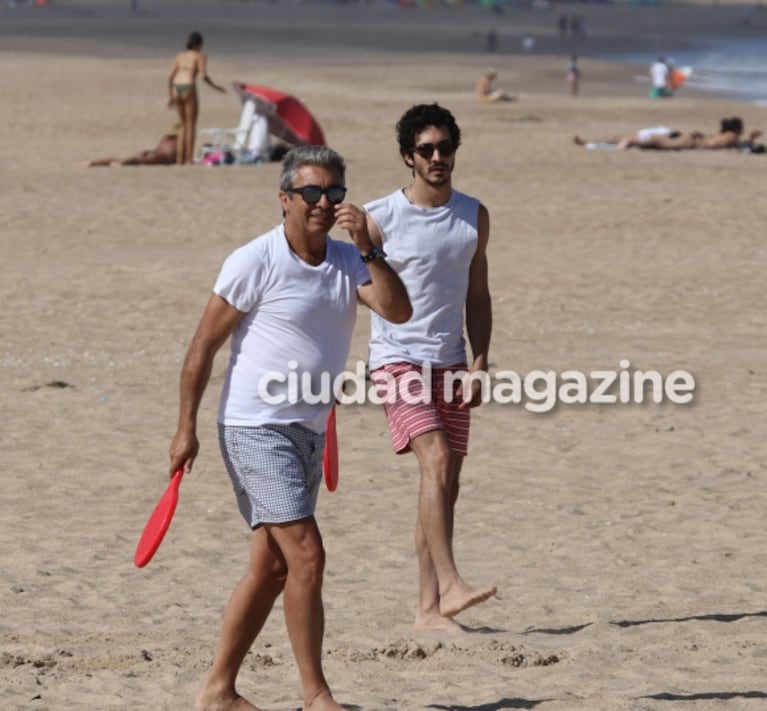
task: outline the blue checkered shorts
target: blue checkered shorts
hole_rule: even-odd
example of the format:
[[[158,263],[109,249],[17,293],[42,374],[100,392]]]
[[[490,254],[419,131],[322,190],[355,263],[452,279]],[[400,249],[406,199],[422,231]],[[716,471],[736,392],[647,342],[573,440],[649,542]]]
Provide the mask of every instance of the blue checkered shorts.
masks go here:
[[[324,434],[318,434],[298,424],[246,427],[218,424],[219,442],[224,461],[233,486],[240,512],[252,529],[271,523],[285,523],[307,518],[314,514],[322,478]]]

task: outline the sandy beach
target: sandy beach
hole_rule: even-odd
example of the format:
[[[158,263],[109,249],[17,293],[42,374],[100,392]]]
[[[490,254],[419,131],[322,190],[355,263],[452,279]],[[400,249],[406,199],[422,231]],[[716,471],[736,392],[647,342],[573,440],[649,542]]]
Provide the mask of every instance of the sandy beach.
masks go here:
[[[351,711],[535,709],[539,711],[757,711],[767,704],[767,447],[763,430],[767,408],[764,181],[767,158],[733,151],[590,151],[573,145],[572,136],[600,137],[660,124],[715,133],[721,117],[741,115],[748,130],[767,127],[765,108],[683,89],[671,100],[651,101],[639,68],[594,58],[629,38],[653,60],[659,29],[649,7],[567,5],[588,15],[590,35],[578,48],[583,76],[580,96],[568,97],[564,64],[573,46],[556,36],[557,7],[547,12],[456,7],[403,11],[377,4],[344,7],[282,3],[146,0],[132,16],[127,2],[71,1],[44,7],[0,7],[0,53],[4,70],[0,123],[2,246],[0,387],[3,417],[0,539],[0,706],[4,711],[189,710],[212,658],[226,598],[246,567],[249,532],[238,513],[218,450],[214,421],[226,354],[220,354],[200,415],[201,451],[164,544],[148,567],[138,570],[131,562],[138,535],[166,481],[167,449],[175,427],[179,366],[223,260],[233,249],[278,223],[277,166],[81,169],[78,160],[128,155],[153,146],[175,117],[165,108],[167,72],[191,29],[204,33],[211,77],[227,86],[240,79],[278,87],[303,99],[320,122],[329,144],[347,158],[348,199],[358,205],[409,181],[394,141],[394,122],[413,103],[436,101],[453,110],[464,134],[453,185],[482,199],[491,215],[490,276],[494,307],[493,372],[620,370],[688,371],[697,382],[692,404],[562,404],[540,415],[519,404],[489,404],[476,410],[457,514],[455,544],[459,569],[472,582],[498,585],[497,597],[460,615],[466,635],[418,634],[412,627],[417,580],[413,542],[417,481],[415,460],[392,454],[382,410],[371,405],[340,408],[341,483],[335,493],[321,492],[317,515],[327,548],[325,670],[338,701]],[[300,689],[279,603],[239,676],[239,691],[267,711],[300,709]],[[664,6],[663,33],[686,41],[710,31],[737,33],[737,6]],[[240,109],[237,96],[201,89],[200,127],[237,125]],[[473,82],[489,64],[517,100],[493,106],[476,101]],[[366,359],[368,315],[361,309],[349,364]],[[495,24],[502,40],[498,53],[485,52],[483,34]],[[533,53],[519,51],[519,38],[531,31],[540,39]]]

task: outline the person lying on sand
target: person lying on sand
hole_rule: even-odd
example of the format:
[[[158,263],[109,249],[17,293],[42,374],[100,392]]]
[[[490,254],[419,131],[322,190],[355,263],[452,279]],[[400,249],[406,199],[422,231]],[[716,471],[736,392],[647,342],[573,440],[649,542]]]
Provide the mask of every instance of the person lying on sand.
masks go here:
[[[721,119],[719,133],[707,135],[700,132],[682,133],[675,131],[662,131],[654,129],[643,129],[635,136],[616,137],[594,141],[588,141],[578,136],[573,137],[575,144],[589,148],[613,146],[620,150],[636,147],[641,149],[658,150],[672,150],[736,148],[748,152],[761,153],[765,151],[765,146],[754,142],[763,134],[761,130],[751,131],[747,139],[743,139],[744,128],[742,119],[738,117]]]
[[[606,137],[585,139],[577,135],[573,137],[574,144],[590,149],[615,149],[617,145],[630,139],[625,135],[617,135]],[[673,138],[680,136],[681,132],[672,129],[664,125],[652,126],[654,127],[640,128],[633,137],[640,141],[647,141],[656,136],[667,136]]]
[[[80,167],[102,167],[106,166],[115,167],[138,165],[171,165],[176,164],[178,143],[178,127],[176,126],[167,133],[163,135],[155,148],[143,151],[131,157],[123,159],[111,158],[84,161]]]

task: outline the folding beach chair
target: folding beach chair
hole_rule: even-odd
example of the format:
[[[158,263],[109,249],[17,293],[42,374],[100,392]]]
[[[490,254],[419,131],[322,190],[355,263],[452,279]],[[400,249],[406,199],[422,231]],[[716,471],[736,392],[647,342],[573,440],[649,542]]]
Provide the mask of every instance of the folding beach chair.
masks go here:
[[[239,125],[235,128],[200,128],[197,133],[198,159],[202,159],[210,153],[217,152],[230,153],[236,161],[248,147],[250,135],[256,116],[256,105],[254,100],[244,101]]]

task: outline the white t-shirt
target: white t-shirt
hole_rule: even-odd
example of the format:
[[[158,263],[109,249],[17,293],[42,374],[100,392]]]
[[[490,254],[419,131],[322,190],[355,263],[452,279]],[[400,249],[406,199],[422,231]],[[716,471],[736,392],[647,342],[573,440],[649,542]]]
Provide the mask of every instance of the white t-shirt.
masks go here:
[[[369,364],[372,370],[388,363],[403,361],[420,365],[427,362],[436,367],[445,367],[465,362],[464,311],[469,282],[469,271],[478,243],[478,214],[480,203],[474,198],[454,190],[447,204],[434,208],[424,208],[410,204],[401,189],[391,194],[366,204],[365,208],[378,226],[387,260],[407,288],[413,310],[411,320],[395,325],[372,312]]]
[[[667,64],[661,61],[657,61],[651,65],[650,72],[652,84],[654,88],[665,88],[667,85],[669,70]]]
[[[332,389],[335,377],[345,369],[357,310],[357,288],[371,279],[355,245],[327,238],[326,258],[322,264],[312,267],[290,249],[282,224],[236,250],[225,260],[213,291],[245,315],[232,334],[230,358],[220,401],[218,419],[222,424],[242,426],[299,423],[318,433],[324,432],[327,416],[334,400]]]

